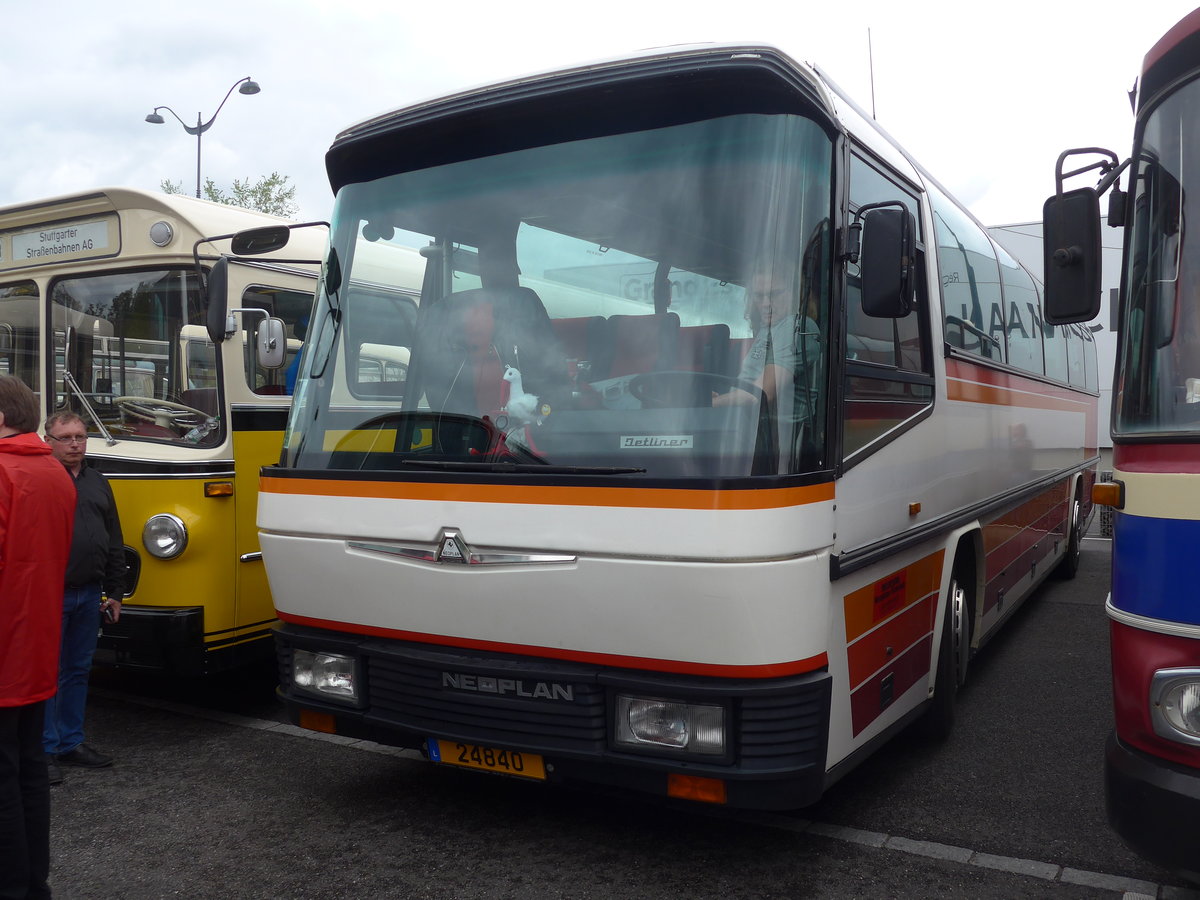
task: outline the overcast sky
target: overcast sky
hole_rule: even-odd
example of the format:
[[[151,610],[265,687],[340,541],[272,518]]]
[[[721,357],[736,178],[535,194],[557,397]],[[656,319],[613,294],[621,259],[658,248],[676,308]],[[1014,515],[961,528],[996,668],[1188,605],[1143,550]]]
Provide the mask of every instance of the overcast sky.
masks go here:
[[[1046,0],[1007,0],[990,4],[936,0],[794,0],[784,3],[732,0],[722,2],[471,0],[445,3],[391,0],[213,0],[200,4],[58,0],[50,5],[4,2],[0,8],[6,40],[0,58],[0,206],[109,185],[157,189],[164,178],[195,190],[196,141],[165,110],[166,125],[143,121],[154,106],[168,105],[189,125],[213,115],[233,82],[251,75],[263,88],[255,97],[233,93],[202,141],[202,173],[221,186],[279,171],[296,185],[301,219],[327,219],[332,201],[322,158],[337,133],[362,118],[465,87],[663,45],[751,40],[768,42],[821,67],[868,112],[872,106],[868,29],[874,62],[874,105],[879,123],[989,226],[1038,219],[1059,152],[1069,147],[1102,145],[1127,155],[1133,125],[1127,96],[1149,47],[1195,5],[1196,0],[1147,0],[1127,7]]]

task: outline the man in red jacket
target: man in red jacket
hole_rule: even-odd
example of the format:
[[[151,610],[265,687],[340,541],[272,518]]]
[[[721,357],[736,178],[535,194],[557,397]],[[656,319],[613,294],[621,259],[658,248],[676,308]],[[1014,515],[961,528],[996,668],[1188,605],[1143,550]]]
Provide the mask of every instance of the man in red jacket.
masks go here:
[[[71,539],[76,494],[70,476],[35,432],[40,420],[37,398],[20,379],[0,375],[0,898],[48,898],[50,809],[46,759],[42,745],[45,700],[56,691],[62,613],[60,600]]]

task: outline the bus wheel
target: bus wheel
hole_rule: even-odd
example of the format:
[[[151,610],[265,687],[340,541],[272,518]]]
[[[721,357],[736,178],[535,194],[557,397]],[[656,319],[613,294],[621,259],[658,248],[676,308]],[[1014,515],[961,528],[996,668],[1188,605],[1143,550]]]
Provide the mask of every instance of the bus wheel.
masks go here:
[[[1071,504],[1069,523],[1069,529],[1066,552],[1056,568],[1054,573],[1056,577],[1065,580],[1073,579],[1078,572],[1081,556],[1081,535],[1080,530],[1081,508],[1081,502],[1077,493]]]
[[[940,644],[939,658],[934,687],[934,694],[929,707],[920,721],[922,734],[935,740],[944,740],[950,735],[955,719],[955,705],[959,687],[965,683],[970,655],[971,617],[970,599],[957,566],[950,582]]]

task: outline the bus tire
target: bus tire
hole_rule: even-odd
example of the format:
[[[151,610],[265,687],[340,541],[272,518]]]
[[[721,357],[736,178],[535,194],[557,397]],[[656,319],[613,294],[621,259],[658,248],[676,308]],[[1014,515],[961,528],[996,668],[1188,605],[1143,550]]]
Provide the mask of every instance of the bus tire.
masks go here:
[[[972,613],[970,595],[965,585],[970,584],[965,578],[963,569],[957,561],[948,588],[947,600],[940,642],[940,649],[933,696],[926,712],[920,720],[920,730],[925,737],[937,741],[945,740],[952,731],[955,720],[955,708],[958,690],[965,682],[969,663]]]
[[[1066,553],[1054,570],[1055,577],[1064,580],[1072,580],[1076,575],[1080,566],[1081,552],[1081,515],[1082,505],[1078,490],[1072,502],[1069,515],[1069,528]]]

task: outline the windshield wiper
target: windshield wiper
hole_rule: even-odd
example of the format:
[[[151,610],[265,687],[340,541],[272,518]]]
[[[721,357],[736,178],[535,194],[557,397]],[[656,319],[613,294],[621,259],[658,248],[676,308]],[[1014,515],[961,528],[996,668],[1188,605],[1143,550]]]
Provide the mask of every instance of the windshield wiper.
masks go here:
[[[507,473],[568,474],[597,475],[645,474],[646,469],[642,467],[622,466],[576,466],[509,462],[503,461],[487,462],[404,459],[401,465],[434,469]]]

